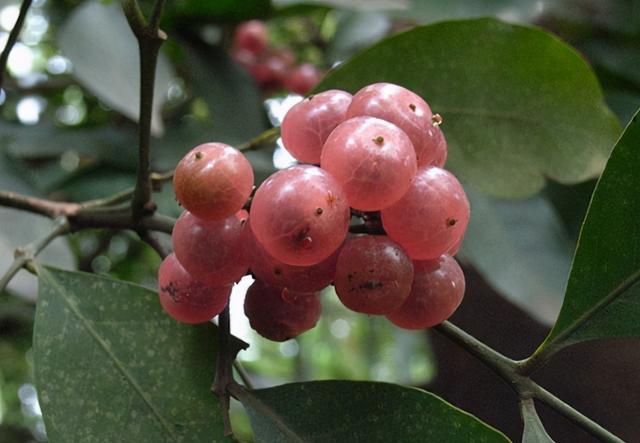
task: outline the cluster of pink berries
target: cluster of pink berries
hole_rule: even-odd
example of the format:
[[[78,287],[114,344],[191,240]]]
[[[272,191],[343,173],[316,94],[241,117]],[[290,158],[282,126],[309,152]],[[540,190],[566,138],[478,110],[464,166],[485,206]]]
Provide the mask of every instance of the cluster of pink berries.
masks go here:
[[[186,210],[176,224],[173,233],[174,253],[163,262],[159,275],[160,300],[166,311],[176,319],[191,323],[207,321],[220,312],[227,303],[232,285],[250,269],[256,280],[246,293],[245,312],[255,330],[266,338],[282,342],[315,326],[321,311],[317,293],[332,283],[341,302],[352,311],[384,316],[400,327],[419,330],[445,321],[461,303],[465,286],[464,274],[453,257],[462,240],[470,215],[468,200],[457,178],[442,168],[447,156],[446,142],[439,126],[441,120],[418,95],[402,87],[387,83],[368,85],[354,95],[336,89],[307,97],[288,112],[280,128],[284,145],[296,159],[305,164],[278,171],[264,181],[249,200],[254,181],[251,166],[240,152],[219,142],[200,145],[188,153],[175,169],[174,183],[177,199]]]
[[[322,76],[322,72],[312,64],[306,63],[296,65],[296,58],[293,52],[285,48],[274,48],[268,47],[268,36],[265,24],[258,20],[251,20],[240,24],[237,28],[234,37],[232,52],[233,59],[248,71],[262,89],[267,90],[276,90],[284,88],[288,91],[304,95],[311,91],[320,80]]]

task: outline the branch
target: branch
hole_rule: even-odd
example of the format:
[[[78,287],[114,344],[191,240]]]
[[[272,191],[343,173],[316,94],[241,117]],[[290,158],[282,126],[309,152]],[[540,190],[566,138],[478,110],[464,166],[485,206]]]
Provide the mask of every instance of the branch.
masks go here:
[[[14,253],[15,258],[10,267],[0,279],[0,292],[4,291],[7,285],[22,267],[33,259],[56,238],[69,232],[71,227],[65,216],[56,221],[55,228],[44,237],[25,246],[16,249]]]
[[[17,20],[8,37],[5,47],[0,55],[0,89],[2,86],[6,67],[11,50],[17,41],[29,9],[32,3],[32,0],[23,0]]]
[[[272,127],[257,136],[244,144],[238,145],[237,149],[241,151],[255,150],[261,147],[265,144],[275,141],[280,135],[280,127]]]
[[[232,364],[235,357],[231,352],[229,343],[230,335],[230,324],[229,305],[227,305],[219,315],[218,320],[218,348],[216,370],[214,382],[211,388],[212,392],[219,398],[222,413],[224,422],[224,435],[228,436],[233,434],[229,414],[229,407],[230,401],[228,387],[233,381]]]
[[[131,29],[138,41],[140,65],[140,100],[139,123],[139,141],[137,179],[131,203],[134,220],[138,221],[145,215],[153,213],[155,208],[151,200],[152,188],[150,177],[150,144],[153,101],[156,67],[160,48],[167,36],[158,28],[164,0],[157,0],[154,9],[151,22],[147,23],[136,0],[126,0],[122,6]]]
[[[56,218],[60,216],[66,216],[75,214],[80,209],[81,205],[76,203],[64,202],[60,202],[28,196],[12,192],[0,191],[0,205],[46,216],[50,218]]]
[[[147,230],[142,230],[139,233],[140,239],[146,243],[154,249],[162,259],[166,258],[170,253],[161,242],[154,234],[154,233]]]
[[[450,322],[446,321],[434,329],[462,347],[503,378],[518,395],[520,399],[535,398],[545,403],[576,424],[603,441],[609,443],[622,443],[622,440],[550,393],[528,377],[519,373],[519,363],[506,357],[478,340]]]

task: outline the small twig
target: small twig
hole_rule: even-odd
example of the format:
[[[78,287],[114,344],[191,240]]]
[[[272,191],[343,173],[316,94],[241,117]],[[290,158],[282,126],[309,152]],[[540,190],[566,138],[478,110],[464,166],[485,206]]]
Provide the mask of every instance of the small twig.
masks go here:
[[[549,392],[525,375],[520,374],[518,362],[508,358],[488,346],[448,321],[433,328],[472,354],[507,382],[510,387],[517,393],[520,399],[535,398],[545,403],[570,420],[601,440],[608,443],[622,443],[622,440]]]
[[[152,186],[150,175],[150,151],[151,129],[156,67],[160,48],[162,44],[166,39],[166,35],[158,28],[164,0],[157,0],[153,12],[151,21],[147,23],[136,0],[126,0],[123,6],[124,12],[131,29],[138,41],[140,65],[140,95],[138,163],[136,184],[131,203],[133,217],[135,221],[139,221],[144,215],[148,215],[155,210],[151,202]]]
[[[147,230],[141,230],[139,233],[140,239],[146,243],[154,249],[162,259],[166,258],[170,253],[156,236],[151,232]]]
[[[65,216],[56,221],[54,229],[45,236],[25,246],[16,249],[14,254],[15,258],[10,267],[0,279],[0,292],[4,291],[6,287],[19,270],[32,260],[55,239],[60,236],[69,232],[71,227]]]
[[[229,306],[227,305],[223,311],[219,314],[218,321],[218,351],[215,378],[211,390],[219,399],[223,416],[224,426],[224,435],[228,436],[233,434],[229,414],[229,404],[230,402],[229,393],[227,389],[229,384],[233,382],[232,364],[235,357],[231,352],[229,344],[230,334],[230,325]]]
[[[23,0],[16,22],[10,33],[5,46],[0,56],[0,89],[2,86],[7,64],[10,53],[18,38],[23,26],[27,14],[33,0]]]
[[[233,365],[246,388],[250,390],[253,390],[254,388],[249,376],[246,370],[238,360],[234,360]]]
[[[50,218],[56,218],[63,215],[68,216],[75,214],[80,209],[81,205],[76,203],[64,202],[60,202],[28,196],[12,192],[0,191],[0,206],[8,207],[22,210],[46,216]]]
[[[238,150],[243,151],[254,150],[259,148],[268,143],[273,142],[280,136],[280,127],[273,127],[263,132],[254,138],[247,142],[236,147]]]

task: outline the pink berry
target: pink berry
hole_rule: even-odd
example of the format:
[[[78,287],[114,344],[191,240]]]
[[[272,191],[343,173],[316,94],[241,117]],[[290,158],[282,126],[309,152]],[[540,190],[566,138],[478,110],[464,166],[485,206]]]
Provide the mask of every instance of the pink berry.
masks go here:
[[[414,261],[415,274],[411,293],[400,308],[387,315],[388,319],[398,326],[408,329],[421,329],[431,327],[441,323],[450,317],[460,304],[464,295],[465,287],[464,274],[455,259],[448,255],[444,255],[435,260],[425,261]]]
[[[216,286],[232,284],[241,278],[248,271],[248,264],[245,259],[242,248],[245,227],[248,221],[248,213],[244,209],[222,220],[206,221],[198,218],[186,210],[178,219],[173,229],[172,238],[175,255],[182,265],[196,278],[212,286]]]
[[[158,272],[159,299],[164,310],[172,317],[178,321],[191,324],[207,322],[217,315],[224,309],[228,302],[231,289],[231,285],[214,287],[208,285],[196,279],[184,269],[173,253],[163,260]]]
[[[290,70],[285,79],[284,86],[289,91],[303,95],[307,94],[318,84],[322,77],[322,73],[312,64],[305,63],[297,66]]]
[[[262,336],[273,341],[285,341],[298,335],[314,327],[320,317],[321,305],[316,294],[297,293],[284,289],[275,288],[260,281],[256,280],[247,291],[244,304],[244,311],[250,322],[251,327]]]
[[[387,121],[372,117],[365,116],[350,119],[340,124],[329,136],[322,151],[321,166],[330,173],[340,184],[346,193],[350,206],[356,209],[366,211],[375,211],[389,206],[398,201],[409,188],[412,179],[416,172],[416,161],[415,152],[408,136],[397,126]]]
[[[196,147],[186,154],[176,167],[173,180],[176,197],[179,203],[186,209],[197,217],[208,220],[217,220],[227,218],[241,209],[252,191],[254,179],[253,172],[251,165],[242,153],[230,146],[222,143],[206,143]]]
[[[334,279],[339,248],[327,258],[316,264],[308,266],[299,266],[289,265],[278,260],[270,255],[255,238],[250,228],[245,230],[245,252],[250,269],[257,279],[261,280],[273,287],[286,288],[294,292],[312,293],[327,287]]]
[[[308,97],[290,109],[282,122],[281,133],[283,143],[287,150],[298,160],[302,162],[319,164],[323,146],[330,133],[341,123],[345,120],[346,112],[352,97],[349,93],[338,90],[329,90]]]
[[[371,116],[386,120],[398,126],[408,135],[412,142],[416,153],[418,166],[433,164],[438,155],[432,121],[432,112],[428,104],[419,96],[406,88],[390,83],[376,83],[364,87],[355,94],[347,113],[348,118],[359,116]]]
[[[463,188],[455,177],[447,171],[437,167],[427,166],[419,169],[408,190],[400,200],[391,206],[381,211],[382,224],[389,237],[399,243],[413,260],[435,259],[446,252],[456,244],[464,234],[470,217],[469,203]]]
[[[263,182],[256,192],[252,202],[250,224],[255,237],[270,255],[287,264],[299,266],[307,266],[315,264],[329,257],[343,242],[347,234],[350,217],[350,212],[346,197],[340,186],[330,174],[317,167],[300,165],[276,172]]]
[[[383,315],[393,311],[401,306],[409,294],[413,277],[413,266],[411,261],[400,247],[386,236],[371,236],[367,235],[353,238],[347,241],[338,258],[335,281],[336,292],[342,303],[348,308],[354,311],[369,314]]]
[[[234,40],[234,47],[244,49],[256,54],[260,53],[266,48],[268,40],[267,29],[264,23],[258,20],[251,20],[239,24],[235,31]]]

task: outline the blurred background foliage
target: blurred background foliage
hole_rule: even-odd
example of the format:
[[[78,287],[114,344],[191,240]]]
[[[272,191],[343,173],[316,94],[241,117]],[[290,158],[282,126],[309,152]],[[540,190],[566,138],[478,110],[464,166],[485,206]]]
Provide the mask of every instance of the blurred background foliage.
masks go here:
[[[229,56],[229,43],[236,23],[253,18],[266,20],[272,45],[292,49],[298,61],[311,63],[325,71],[375,42],[416,25],[450,19],[493,16],[509,22],[534,24],[554,33],[578,49],[595,69],[610,107],[623,125],[640,105],[640,4],[631,0],[491,0],[480,2],[468,0],[328,0],[324,1],[268,0],[216,1],[179,0],[168,2],[162,26],[169,36],[158,67],[153,124],[152,160],[154,171],[169,171],[188,149],[207,140],[239,145],[276,124],[291,100],[286,91],[262,91]],[[34,0],[20,39],[10,56],[4,88],[0,93],[0,189],[73,201],[104,197],[135,183],[138,68],[135,42],[116,1]],[[574,246],[595,181],[568,186],[550,182],[538,195],[518,200],[498,199],[468,188],[473,217],[459,258],[478,270],[495,289],[544,323],[551,325],[560,307]],[[381,380],[416,385],[426,385],[438,372],[427,335],[395,329],[382,319],[356,315],[344,309],[330,290],[323,296],[324,312],[317,327],[298,338],[278,345],[253,335],[242,313],[242,297],[251,280],[248,276],[235,288],[232,300],[232,331],[252,344],[240,357],[260,388],[286,381],[336,378]],[[47,441],[31,377],[30,352],[36,280],[23,272],[7,288],[13,297],[0,297],[0,442]],[[63,267],[104,274],[154,287],[159,259],[155,252],[130,233],[91,229],[53,243],[42,256],[44,261]],[[0,207],[0,270],[9,266],[13,249],[46,232],[49,221]],[[291,161],[279,145],[248,153],[259,181]],[[0,48],[4,45],[18,13],[19,1],[0,0]],[[162,212],[176,216],[180,213],[169,184],[154,196]],[[248,432],[247,422],[236,427]]]

